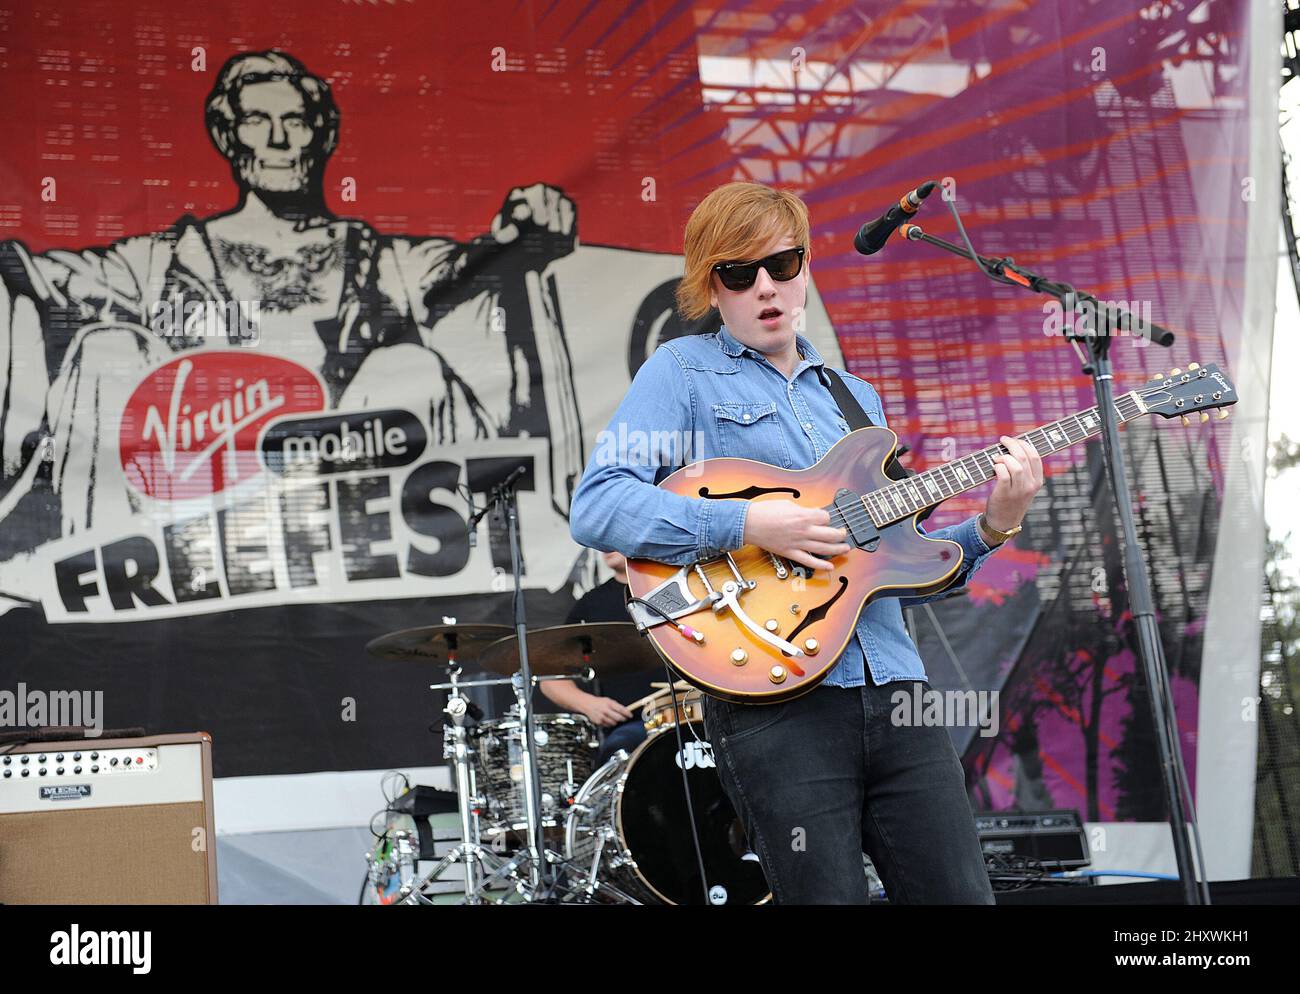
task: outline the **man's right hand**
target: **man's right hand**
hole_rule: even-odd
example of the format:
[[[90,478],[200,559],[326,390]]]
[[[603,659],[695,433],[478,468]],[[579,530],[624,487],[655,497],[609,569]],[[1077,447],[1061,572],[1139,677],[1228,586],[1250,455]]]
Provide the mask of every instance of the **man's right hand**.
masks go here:
[[[592,722],[602,727],[611,727],[633,718],[633,714],[628,708],[612,698],[604,697],[597,697],[589,695],[591,699],[583,704],[582,711]]]
[[[745,543],[755,545],[799,564],[815,569],[830,570],[835,567],[828,559],[848,553],[851,547],[843,541],[847,533],[845,529],[830,527],[828,511],[820,508],[808,508],[789,500],[763,500],[751,502],[747,510],[743,536]]]

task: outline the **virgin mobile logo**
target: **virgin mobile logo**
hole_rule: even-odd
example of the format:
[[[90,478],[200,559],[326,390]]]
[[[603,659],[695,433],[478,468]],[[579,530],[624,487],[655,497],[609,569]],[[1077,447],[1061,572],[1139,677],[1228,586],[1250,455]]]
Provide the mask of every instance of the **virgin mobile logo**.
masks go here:
[[[264,464],[275,473],[282,475],[305,472],[315,475],[371,470],[408,465],[420,457],[427,445],[427,437],[422,425],[413,413],[399,408],[349,413],[338,413],[281,419],[269,426],[260,443]]]
[[[189,354],[157,369],[138,385],[124,409],[119,438],[122,467],[130,484],[149,497],[166,500],[190,499],[218,492],[262,471],[256,450],[259,432],[270,420],[283,414],[322,411],[326,399],[319,380],[308,370],[290,361],[260,354],[223,350]]]

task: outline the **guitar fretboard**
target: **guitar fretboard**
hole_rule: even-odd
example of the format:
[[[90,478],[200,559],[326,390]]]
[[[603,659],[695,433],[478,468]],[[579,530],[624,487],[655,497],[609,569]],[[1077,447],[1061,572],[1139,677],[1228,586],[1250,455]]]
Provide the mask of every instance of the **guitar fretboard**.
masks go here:
[[[999,443],[866,494],[862,499],[877,528],[904,519],[944,500],[995,479],[993,457],[1009,452],[1003,444]],[[1101,421],[1099,409],[1095,406],[1084,411],[1017,436],[1033,445],[1041,457],[1056,452],[1100,433]],[[1116,416],[1121,423],[1143,416],[1147,411],[1134,390],[1115,400]]]

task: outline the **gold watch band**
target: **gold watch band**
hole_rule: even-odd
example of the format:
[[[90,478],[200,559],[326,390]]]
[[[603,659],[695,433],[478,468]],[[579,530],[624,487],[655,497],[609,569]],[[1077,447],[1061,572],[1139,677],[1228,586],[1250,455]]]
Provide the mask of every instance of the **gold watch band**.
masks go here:
[[[1010,531],[1001,531],[993,527],[988,521],[986,514],[981,511],[978,522],[982,531],[988,536],[994,539],[996,545],[1000,545],[1021,532],[1023,527],[1022,525],[1018,525]]]

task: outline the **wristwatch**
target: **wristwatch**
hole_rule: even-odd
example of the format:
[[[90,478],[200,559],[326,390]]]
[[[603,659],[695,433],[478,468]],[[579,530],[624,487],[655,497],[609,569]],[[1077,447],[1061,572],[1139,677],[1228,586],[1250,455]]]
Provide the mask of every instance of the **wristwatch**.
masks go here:
[[[981,512],[978,521],[981,530],[989,537],[994,538],[994,545],[1000,545],[1016,535],[1022,531],[1023,526],[1019,525],[1008,531],[1001,531],[994,528],[988,521],[985,513]]]

